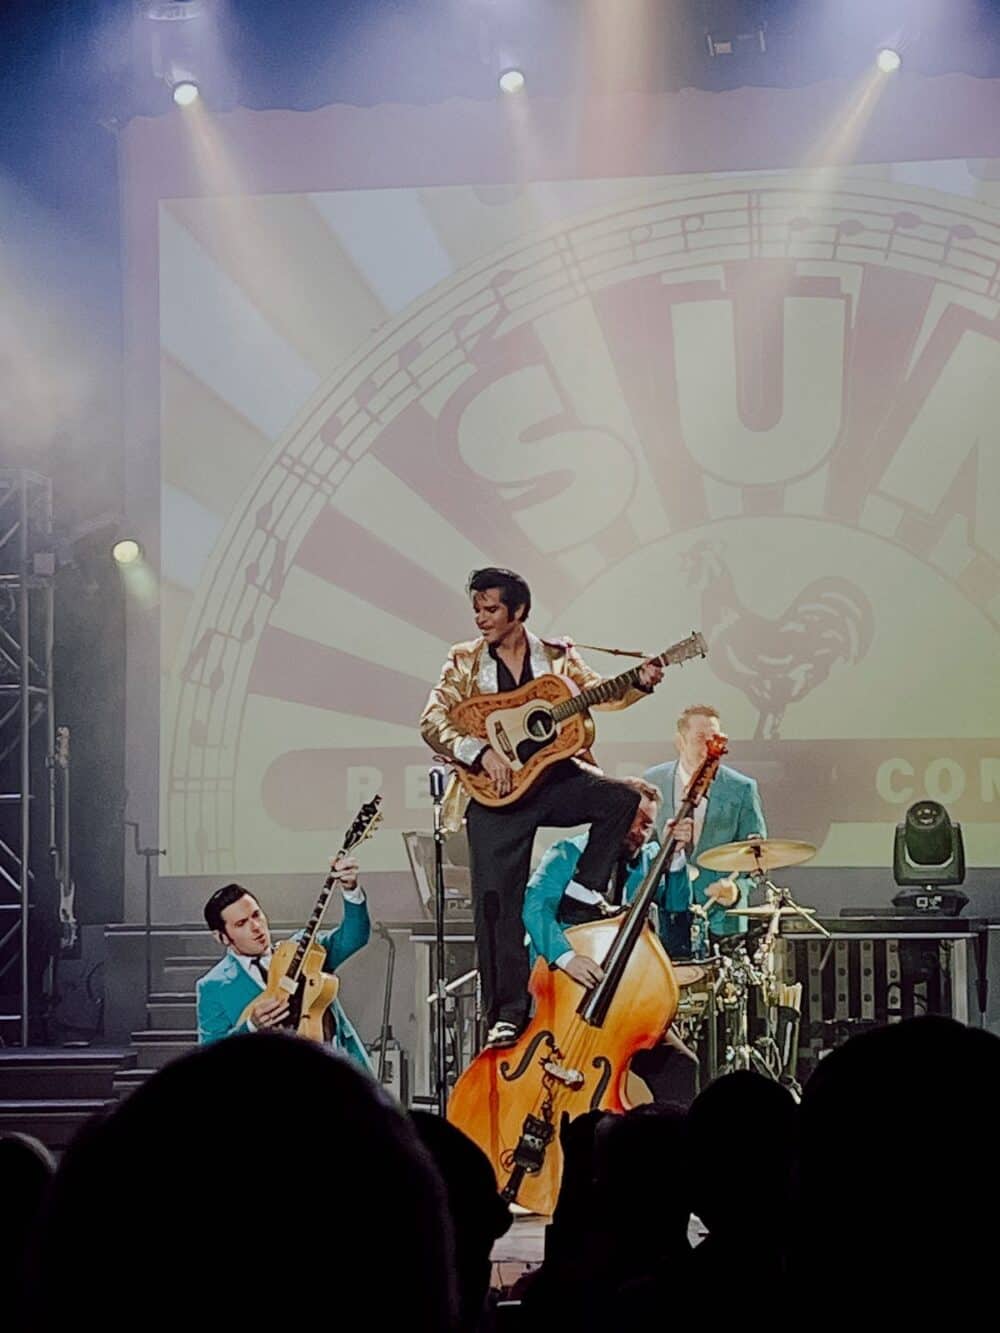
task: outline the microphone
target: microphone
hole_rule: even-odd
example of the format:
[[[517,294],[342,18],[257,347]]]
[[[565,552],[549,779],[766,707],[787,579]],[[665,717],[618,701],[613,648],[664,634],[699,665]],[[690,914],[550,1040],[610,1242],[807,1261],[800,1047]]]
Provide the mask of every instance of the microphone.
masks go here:
[[[445,769],[439,765],[432,765],[429,770],[429,783],[431,799],[435,804],[439,804],[443,801],[445,786]]]

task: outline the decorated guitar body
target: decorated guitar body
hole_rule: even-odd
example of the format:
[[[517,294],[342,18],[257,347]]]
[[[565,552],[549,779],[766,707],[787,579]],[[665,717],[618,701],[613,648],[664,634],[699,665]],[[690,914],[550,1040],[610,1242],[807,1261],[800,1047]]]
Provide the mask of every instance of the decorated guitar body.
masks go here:
[[[481,771],[461,770],[458,775],[471,795],[483,805],[500,806],[515,803],[547,768],[590,748],[596,735],[593,720],[588,713],[574,713],[560,723],[553,719],[552,706],[572,700],[580,692],[570,679],[547,673],[502,696],[504,704],[498,708],[497,695],[477,695],[456,705],[449,716],[455,725],[465,733],[487,741],[496,752],[508,760],[514,772],[511,793],[502,797],[497,795],[489,777]]]
[[[619,699],[639,681],[640,666],[580,691],[570,678],[554,674],[545,674],[507,693],[477,695],[456,704],[449,713],[449,720],[462,734],[484,740],[511,766],[512,774],[511,790],[505,795],[498,794],[491,779],[482,771],[462,766],[455,769],[459,780],[477,802],[494,808],[516,803],[551,765],[590,749],[596,732],[588,708]],[[653,659],[664,667],[707,655],[708,649],[702,634],[695,632]]]

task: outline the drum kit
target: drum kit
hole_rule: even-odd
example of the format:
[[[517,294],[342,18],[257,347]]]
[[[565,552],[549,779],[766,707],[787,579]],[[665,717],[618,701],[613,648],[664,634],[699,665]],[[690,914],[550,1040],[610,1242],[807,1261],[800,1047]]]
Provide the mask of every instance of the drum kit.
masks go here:
[[[765,902],[758,906],[727,909],[726,916],[763,924],[763,932],[747,930],[722,943],[717,940],[711,955],[674,961],[674,969],[682,994],[675,1026],[683,1040],[705,1054],[710,1076],[740,1069],[752,1069],[788,1086],[796,1096],[795,1066],[801,985],[785,985],[778,975],[776,949],[782,919],[798,915],[819,935],[830,937],[811,909],[796,903],[790,891],[771,882],[771,872],[807,862],[816,854],[816,847],[806,842],[754,837],[716,847],[698,856],[698,865],[706,869],[746,875],[765,893]],[[764,1030],[750,1039],[751,1000],[759,996]],[[698,939],[707,938],[705,907],[694,907]]]

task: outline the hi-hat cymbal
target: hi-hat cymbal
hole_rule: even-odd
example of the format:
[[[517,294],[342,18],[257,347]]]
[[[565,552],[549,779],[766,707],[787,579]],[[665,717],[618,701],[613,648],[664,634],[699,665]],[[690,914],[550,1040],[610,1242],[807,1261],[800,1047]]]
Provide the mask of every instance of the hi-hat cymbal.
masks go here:
[[[805,842],[782,839],[756,839],[725,844],[702,853],[697,859],[699,865],[707,869],[748,873],[760,867],[768,871],[803,863],[811,859],[817,852],[816,846]]]
[[[804,913],[811,916],[815,913],[815,909],[802,907],[800,911],[795,908],[784,906],[776,909],[766,905],[735,908],[726,910],[725,915],[741,916],[759,919],[769,919],[776,913],[781,917],[800,916]]]

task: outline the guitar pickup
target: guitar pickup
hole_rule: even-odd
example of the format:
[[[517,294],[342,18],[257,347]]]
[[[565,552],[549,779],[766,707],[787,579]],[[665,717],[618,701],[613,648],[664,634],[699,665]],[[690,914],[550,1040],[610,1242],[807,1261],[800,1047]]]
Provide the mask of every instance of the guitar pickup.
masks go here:
[[[494,736],[507,760],[511,763],[515,763],[517,756],[501,724],[497,724],[494,730]]]

